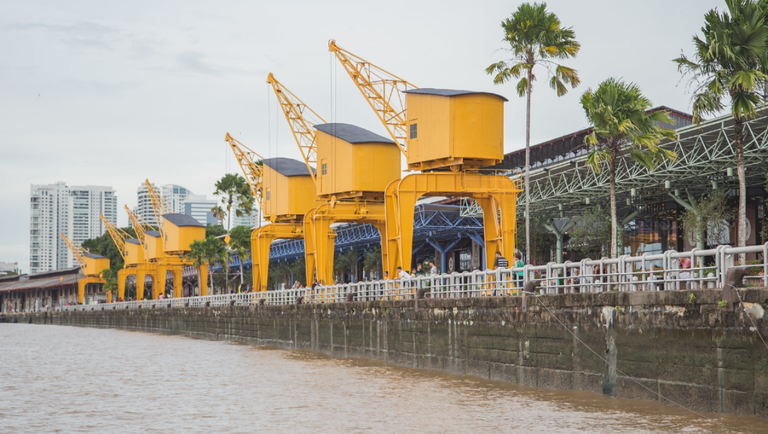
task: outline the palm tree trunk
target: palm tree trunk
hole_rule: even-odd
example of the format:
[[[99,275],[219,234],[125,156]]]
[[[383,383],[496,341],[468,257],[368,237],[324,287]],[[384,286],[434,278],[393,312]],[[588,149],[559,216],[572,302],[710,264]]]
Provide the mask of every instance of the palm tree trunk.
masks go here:
[[[738,220],[738,247],[745,247],[747,240],[747,231],[746,200],[747,194],[746,187],[745,164],[743,138],[743,118],[739,117],[735,119],[734,127],[735,137],[735,148],[737,164],[737,171],[739,183],[739,197]],[[739,254],[739,262],[744,266],[746,259],[746,254]]]
[[[215,295],[215,290],[213,280],[213,273],[211,269],[210,268],[210,261],[208,265],[209,267],[209,271],[208,273],[209,277],[210,295]]]
[[[528,71],[527,101],[526,104],[526,140],[525,163],[525,232],[526,248],[525,259],[527,263],[530,263],[531,258],[530,247],[530,181],[529,177],[530,169],[530,129],[531,107],[532,75],[532,66]],[[514,256],[514,252],[506,252],[507,257]]]
[[[616,194],[616,190],[615,186],[616,182],[616,151],[613,151],[609,161],[610,191],[610,202],[611,224],[611,258],[617,258],[617,217]]]

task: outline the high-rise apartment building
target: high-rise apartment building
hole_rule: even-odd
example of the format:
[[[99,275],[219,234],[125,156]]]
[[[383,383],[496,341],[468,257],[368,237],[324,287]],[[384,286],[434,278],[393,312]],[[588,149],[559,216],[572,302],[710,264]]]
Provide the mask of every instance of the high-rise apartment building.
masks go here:
[[[185,214],[185,203],[188,196],[193,195],[191,191],[181,186],[173,184],[164,185],[158,188],[155,184],[152,184],[153,187],[169,205],[174,213]],[[137,191],[137,206],[134,211],[140,217],[148,224],[155,227],[157,224],[146,184],[142,183]]]
[[[60,235],[63,234],[73,241],[79,243],[102,235],[106,230],[99,216],[103,214],[110,222],[117,223],[117,198],[112,188],[103,186],[76,186],[68,187],[63,181],[53,184],[31,186],[30,203],[30,273],[35,273],[73,267],[77,264]]]
[[[210,224],[215,225],[219,223],[213,215],[211,209],[217,205],[218,201],[206,198],[204,195],[193,195],[191,194],[186,197],[184,214],[191,216],[202,224]]]

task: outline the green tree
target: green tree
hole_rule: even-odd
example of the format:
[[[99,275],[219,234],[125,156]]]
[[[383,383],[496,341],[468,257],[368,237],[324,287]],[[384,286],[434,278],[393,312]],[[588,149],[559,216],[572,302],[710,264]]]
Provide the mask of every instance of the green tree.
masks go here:
[[[238,174],[225,174],[215,185],[214,195],[221,197],[221,204],[211,209],[220,221],[227,217],[227,234],[230,234],[231,228],[231,218],[233,205],[237,200],[237,206],[234,212],[236,216],[241,217],[246,215],[250,215],[254,207],[255,198],[250,187],[245,178]],[[224,260],[225,276],[225,285],[229,287],[229,279],[228,281],[229,269],[228,252]]]
[[[307,284],[311,284],[311,282],[307,282],[306,277],[306,270],[305,259],[303,256],[290,263],[287,267],[292,276],[294,281],[298,281],[305,285]]]
[[[216,237],[220,236],[225,235],[227,234],[227,230],[221,225],[215,225],[207,224],[206,227],[206,235],[205,233],[206,238],[210,236],[214,236]]]
[[[225,244],[220,240],[214,236],[210,236],[205,241],[205,262],[211,264],[217,261],[221,261],[222,259],[227,257],[227,250]],[[213,275],[213,271],[209,272],[209,277],[211,289],[211,294],[214,294]]]
[[[690,83],[694,88],[692,109],[694,122],[700,123],[703,115],[719,113],[725,109],[724,99],[729,98],[731,114],[734,121],[733,136],[740,195],[738,211],[738,246],[746,246],[746,200],[747,196],[743,137],[744,121],[756,115],[756,107],[761,103],[766,84],[768,37],[765,16],[768,11],[767,2],[762,0],[758,3],[753,0],[726,0],[727,12],[720,13],[715,8],[705,14],[705,24],[702,28],[702,37],[694,36],[695,53],[692,60],[683,54],[674,60],[682,74],[690,77]],[[740,261],[744,263],[745,255],[740,255]]]
[[[201,272],[203,266],[208,266],[207,239],[205,240],[196,240],[191,243],[189,252],[185,253],[185,258],[193,261],[193,265],[197,271],[198,288],[201,288]]]
[[[581,215],[575,219],[575,224],[572,229],[570,235],[570,248],[580,252],[586,256],[596,252],[599,257],[603,257],[610,253],[611,227],[610,218],[609,214],[605,208],[599,204],[585,210]]]
[[[727,221],[733,218],[732,212],[727,207],[727,194],[723,191],[713,191],[709,193],[702,194],[698,200],[686,189],[687,200],[670,193],[673,198],[686,210],[681,217],[684,231],[687,236],[692,236],[697,248],[703,250],[706,243],[714,244],[721,243],[729,229]]]
[[[102,278],[105,282],[103,286],[103,290],[108,293],[112,293],[114,297],[114,292],[118,289],[117,272],[111,268],[106,268],[100,273]]]
[[[236,226],[231,232],[229,246],[232,251],[237,255],[240,260],[240,284],[242,285],[244,281],[243,262],[250,256],[251,248],[251,237],[252,231],[248,228],[244,226]]]
[[[377,276],[381,276],[382,264],[382,256],[381,247],[370,249],[364,252],[363,259],[363,264],[364,268],[370,272],[375,272]]]
[[[334,263],[334,271],[339,274],[343,275],[347,273],[351,273],[355,264],[361,259],[362,255],[361,253],[354,249],[350,249],[336,256]]]
[[[530,261],[531,244],[529,179],[530,165],[530,125],[531,95],[536,77],[534,69],[538,64],[547,69],[550,77],[549,84],[559,97],[568,93],[568,86],[574,88],[581,82],[576,70],[556,63],[556,61],[575,57],[580,49],[580,43],[575,40],[575,34],[572,28],[563,27],[559,19],[554,13],[547,11],[547,3],[522,3],[511,17],[501,22],[504,33],[503,41],[509,44],[508,50],[513,54],[513,58],[492,64],[485,69],[486,73],[494,76],[494,84],[502,84],[514,79],[519,79],[515,88],[520,97],[526,96],[526,141],[525,164],[525,223],[526,261]]]
[[[672,120],[665,111],[647,112],[651,107],[651,101],[643,95],[637,85],[610,78],[601,83],[596,90],[589,89],[581,96],[581,104],[589,121],[593,127],[591,133],[586,136],[585,142],[591,149],[586,163],[599,173],[607,163],[609,173],[611,230],[611,258],[617,258],[617,235],[616,172],[620,158],[627,154],[637,163],[651,170],[655,169],[663,161],[677,159],[676,153],[658,146],[662,139],[673,139],[677,136],[674,130],[661,128],[661,122],[672,124]]]

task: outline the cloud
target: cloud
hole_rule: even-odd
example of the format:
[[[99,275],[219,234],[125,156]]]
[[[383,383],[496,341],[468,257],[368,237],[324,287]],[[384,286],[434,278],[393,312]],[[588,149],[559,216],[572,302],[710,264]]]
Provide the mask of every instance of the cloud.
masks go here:
[[[178,54],[176,57],[177,66],[183,70],[190,72],[211,75],[218,75],[222,72],[219,69],[205,61],[205,55],[196,51],[186,51]]]
[[[56,35],[61,43],[77,48],[99,49],[112,50],[106,40],[120,33],[118,29],[91,22],[82,22],[76,24],[66,25],[62,25],[39,23],[16,23],[5,26],[8,30],[24,31],[41,30],[49,34]]]
[[[98,93],[111,92],[115,92],[134,89],[138,87],[138,82],[113,82],[113,83],[90,80],[83,80],[71,79],[69,80],[65,80],[65,83],[72,87],[80,90],[98,92]]]

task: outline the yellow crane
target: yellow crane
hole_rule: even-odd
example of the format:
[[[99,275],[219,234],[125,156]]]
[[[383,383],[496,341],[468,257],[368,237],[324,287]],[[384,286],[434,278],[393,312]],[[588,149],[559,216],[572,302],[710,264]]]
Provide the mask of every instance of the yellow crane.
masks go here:
[[[394,142],[353,125],[326,122],[270,73],[267,81],[272,87],[308,167],[319,162],[319,173],[313,173],[319,204],[304,215],[306,267],[307,278],[310,282],[314,273],[322,284],[333,284],[333,266],[336,234],[330,227],[335,223],[344,222],[370,223],[379,229],[382,242],[382,255],[386,258],[387,248],[385,230],[384,190],[387,184],[400,177],[400,153]]]
[[[136,292],[137,300],[143,299],[146,276],[149,275],[156,286],[157,280],[156,276],[157,270],[157,261],[158,257],[154,255],[153,260],[149,260],[150,253],[148,249],[147,238],[146,232],[159,233],[152,228],[137,215],[129,209],[127,205],[124,208],[128,216],[129,221],[137,236],[138,245],[133,244],[128,246],[130,249],[136,248],[137,265],[136,268]],[[125,289],[125,279],[118,282],[118,294],[124,297]],[[157,244],[153,242],[153,246]]]
[[[156,264],[156,270],[153,281],[153,299],[157,299],[164,290],[168,271],[173,275],[173,293],[176,298],[182,297],[183,268],[193,266],[193,261],[184,257],[190,249],[190,244],[195,241],[205,239],[205,226],[192,217],[187,215],[174,213],[172,209],[154,188],[149,180],[145,180],[159,231],[144,231],[145,243],[145,259]],[[198,282],[201,289],[201,296],[207,292],[207,287],[204,281]],[[143,280],[137,279],[137,295],[139,295],[139,284],[143,288]]]
[[[118,300],[125,300],[125,282],[127,277],[131,275],[136,276],[140,267],[144,262],[144,252],[143,246],[139,239],[133,238],[127,233],[108,220],[102,215],[100,217],[113,240],[124,261],[124,267],[117,272],[118,292]],[[129,220],[132,214],[126,207],[129,212]]]
[[[77,243],[70,240],[62,233],[61,237],[65,242],[81,269],[85,277],[78,280],[78,302],[83,305],[84,301],[86,285],[93,283],[97,283],[104,284],[105,282],[101,275],[102,271],[110,267],[109,259],[108,258],[90,253]]]
[[[315,199],[313,178],[306,171],[303,163],[285,158],[277,158],[265,159],[235,139],[227,132],[225,139],[232,149],[258,203],[265,219],[272,223],[253,230],[251,238],[252,246],[251,255],[254,289],[266,290],[269,264],[269,249],[272,242],[277,239],[303,239],[304,234],[302,221],[305,213],[314,206]]]
[[[492,267],[494,251],[499,251],[508,257],[513,256],[516,216],[516,197],[522,190],[519,175],[514,179],[492,172],[481,173],[480,168],[496,164],[503,159],[503,104],[507,98],[489,93],[447,89],[419,88],[338,46],[332,39],[329,47],[387,130],[406,156],[409,169],[425,171],[421,173],[410,174],[388,185],[385,192],[386,236],[388,240],[387,268],[392,276],[398,266],[410,270],[412,253],[414,206],[421,196],[469,197],[477,201],[485,214],[484,229],[486,266]]]

